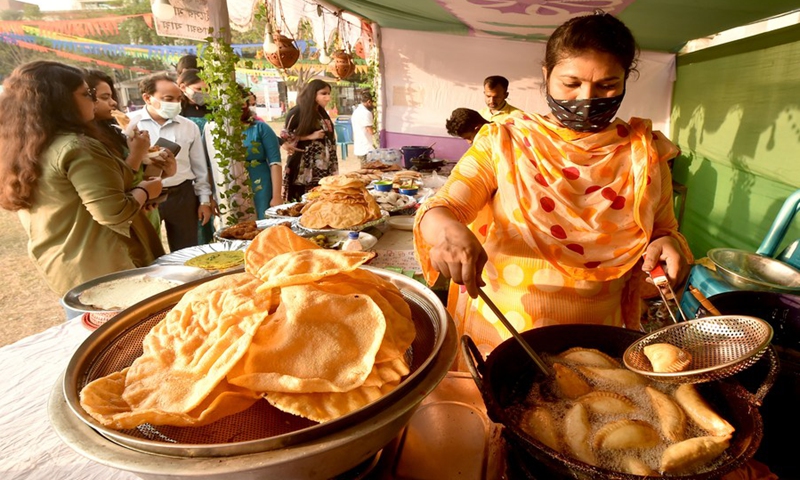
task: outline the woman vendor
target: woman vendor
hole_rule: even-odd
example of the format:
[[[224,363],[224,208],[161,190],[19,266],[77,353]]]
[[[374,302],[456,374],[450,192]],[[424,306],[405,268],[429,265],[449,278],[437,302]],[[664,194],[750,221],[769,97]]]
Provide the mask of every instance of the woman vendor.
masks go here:
[[[633,117],[627,122],[614,117],[625,93],[626,81],[635,69],[637,48],[630,30],[613,16],[603,13],[571,19],[556,29],[549,39],[542,68],[550,113],[530,114],[483,126],[441,190],[416,213],[415,250],[430,285],[441,273],[462,287],[451,285],[448,306],[461,334],[468,332],[485,353],[510,335],[477,294],[481,286],[519,331],[552,324],[587,323],[639,328],[641,286],[647,272],[661,261],[673,286],[687,275],[691,253],[679,230],[672,208],[671,175],[666,161],[678,155],[678,149],[662,134],[651,130],[651,121]],[[490,221],[472,223],[483,207],[489,205]]]

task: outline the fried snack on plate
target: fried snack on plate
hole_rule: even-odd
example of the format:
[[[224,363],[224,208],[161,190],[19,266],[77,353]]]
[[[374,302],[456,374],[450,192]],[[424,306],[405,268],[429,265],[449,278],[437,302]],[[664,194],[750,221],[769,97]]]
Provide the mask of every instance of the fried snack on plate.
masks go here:
[[[690,354],[684,350],[668,343],[655,343],[644,347],[643,352],[650,362],[653,368],[653,372],[659,373],[674,372],[682,371],[687,369],[691,362],[692,358]]]
[[[93,381],[81,390],[81,405],[94,419],[111,428],[129,429],[147,422],[154,425],[201,426],[248,408],[262,397],[280,409],[321,422],[337,418],[371,402],[393,390],[410,371],[405,355],[416,334],[411,313],[398,288],[370,272],[355,270],[373,255],[362,252],[332,252],[292,233],[285,225],[265,229],[251,243],[245,253],[246,272],[211,280],[186,293],[177,305],[144,337],[143,354],[127,369]]]
[[[711,436],[697,437],[686,440],[670,445],[662,454],[660,470],[668,474],[692,473],[698,468],[710,462],[715,459],[727,449],[729,445],[730,435],[723,436]]]
[[[685,384],[679,386],[674,393],[675,398],[677,402],[694,422],[709,433],[716,436],[721,436],[732,434],[735,430],[733,426],[715,412],[702,397],[693,384]]]
[[[317,229],[324,229],[328,228],[337,229],[353,228],[381,217],[381,211],[375,199],[366,189],[364,184],[361,180],[343,175],[337,175],[322,178],[302,211],[300,218],[300,224],[306,228]]]

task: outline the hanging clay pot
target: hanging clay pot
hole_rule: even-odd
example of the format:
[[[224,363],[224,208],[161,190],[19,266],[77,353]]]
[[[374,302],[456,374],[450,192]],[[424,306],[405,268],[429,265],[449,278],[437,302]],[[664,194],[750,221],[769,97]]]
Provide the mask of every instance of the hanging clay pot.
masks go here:
[[[269,62],[278,68],[290,68],[296,63],[300,56],[300,52],[294,45],[292,39],[280,34],[278,31],[273,36],[274,43],[278,47],[277,51],[269,52],[265,52],[265,56]]]
[[[334,76],[340,79],[345,79],[352,75],[356,71],[356,66],[351,55],[343,50],[338,50],[331,55],[332,59],[329,69]]]

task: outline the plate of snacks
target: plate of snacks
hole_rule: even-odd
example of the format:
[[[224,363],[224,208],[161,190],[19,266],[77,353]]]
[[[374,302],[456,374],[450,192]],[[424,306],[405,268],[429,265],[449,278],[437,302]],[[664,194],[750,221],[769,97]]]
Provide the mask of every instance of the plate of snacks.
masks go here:
[[[306,204],[305,202],[293,202],[291,203],[283,204],[268,208],[265,212],[265,216],[273,218],[296,218],[300,216],[303,208]]]
[[[359,231],[371,226],[384,222],[388,216],[388,212],[382,211],[375,198],[368,191],[360,180],[340,175],[322,178],[319,185],[308,197],[308,201],[303,209],[297,226],[303,230],[320,233],[333,230]]]
[[[321,233],[305,233],[301,234],[321,247],[328,249],[340,250],[345,240],[348,240],[348,231],[332,231]],[[364,250],[371,250],[377,243],[378,239],[374,236],[368,233],[361,231],[359,234],[359,240]]]
[[[160,265],[183,265],[197,267],[212,272],[219,272],[242,267],[244,260],[244,251],[250,242],[246,240],[233,240],[224,242],[214,243],[181,249],[158,258],[155,262]]]
[[[277,225],[285,225],[291,227],[297,218],[293,217],[291,218],[273,218],[255,221],[245,221],[225,228],[219,231],[214,234],[214,240],[218,242],[237,240],[251,240],[262,231],[269,227]]]
[[[391,213],[408,208],[414,207],[417,203],[413,196],[401,194],[393,191],[385,192],[375,190],[370,192],[375,198],[378,204],[381,209]]]

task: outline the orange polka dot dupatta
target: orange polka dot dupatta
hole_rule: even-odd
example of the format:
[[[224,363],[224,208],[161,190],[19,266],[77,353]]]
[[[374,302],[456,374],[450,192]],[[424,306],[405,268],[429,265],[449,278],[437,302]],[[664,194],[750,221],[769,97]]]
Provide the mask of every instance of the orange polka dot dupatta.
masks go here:
[[[676,236],[689,254],[672,212],[671,179],[665,162],[679,153],[677,147],[659,133],[651,131],[651,121],[633,118],[627,123],[618,119],[599,133],[580,133],[559,126],[540,115],[528,114],[483,127],[440,191],[418,210],[414,238],[416,254],[430,285],[438,278],[429,261],[430,245],[426,245],[418,229],[418,222],[429,208],[446,207],[464,224],[470,224],[487,204],[491,210],[491,224],[482,227],[488,257],[489,283],[492,288],[492,269],[516,256],[524,257],[517,264],[529,271],[543,259],[544,265],[574,282],[607,282],[625,277],[640,259],[650,239],[666,235]],[[535,319],[526,320],[532,310],[525,307],[526,326],[531,326]],[[536,272],[524,271],[524,279],[532,279]]]

